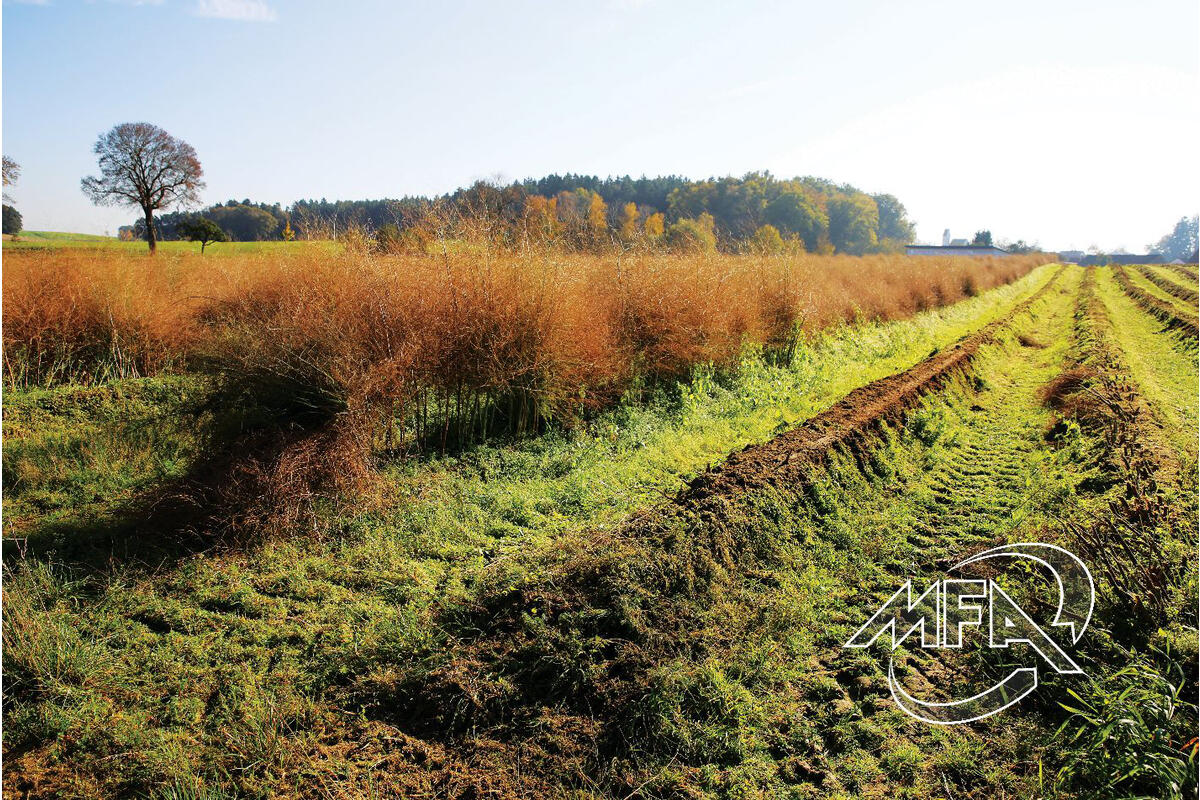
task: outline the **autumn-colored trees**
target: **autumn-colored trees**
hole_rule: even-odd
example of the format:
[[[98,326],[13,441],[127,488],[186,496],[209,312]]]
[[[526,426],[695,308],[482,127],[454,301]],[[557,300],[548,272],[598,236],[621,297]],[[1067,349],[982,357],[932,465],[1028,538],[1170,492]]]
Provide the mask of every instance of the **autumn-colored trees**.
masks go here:
[[[602,179],[580,176],[556,176],[506,185],[480,181],[444,197],[367,201],[299,201],[288,208],[243,200],[213,206],[199,213],[219,224],[233,240],[279,239],[290,229],[300,238],[332,238],[358,229],[369,238],[386,225],[431,230],[456,238],[487,238],[491,244],[509,249],[550,244],[568,249],[597,251],[617,247],[651,247],[680,240],[666,236],[671,225],[710,218],[709,231],[716,249],[732,253],[755,247],[754,236],[765,224],[774,227],[788,248],[823,254],[897,252],[912,238],[912,225],[901,202],[889,194],[868,195],[850,186],[812,178],[780,180],[765,172],[693,182],[682,178]],[[169,213],[158,218],[155,231],[165,238],[179,238],[175,226],[187,215]],[[133,233],[144,236],[145,223],[139,223]]]
[[[665,229],[665,216],[660,212],[648,215],[645,219],[643,227],[644,232],[647,238],[655,242],[664,235]]]

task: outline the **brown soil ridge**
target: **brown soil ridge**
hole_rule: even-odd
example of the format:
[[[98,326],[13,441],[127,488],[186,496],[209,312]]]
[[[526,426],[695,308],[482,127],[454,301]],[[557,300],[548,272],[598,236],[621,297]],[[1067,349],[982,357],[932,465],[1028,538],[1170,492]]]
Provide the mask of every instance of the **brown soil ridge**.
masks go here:
[[[1164,291],[1186,302],[1197,303],[1200,298],[1200,294],[1196,290],[1182,285],[1153,272],[1149,266],[1143,266],[1138,268],[1141,275]]]
[[[702,505],[718,496],[735,494],[784,480],[799,481],[811,466],[820,465],[828,454],[840,445],[856,452],[883,424],[901,422],[925,395],[941,387],[954,375],[966,369],[980,348],[1047,292],[1066,269],[1062,266],[1044,285],[1001,318],[992,322],[948,348],[903,371],[872,382],[849,393],[844,398],[798,427],[783,433],[763,444],[750,446],[732,455],[722,464],[694,478],[677,500],[684,505]]]
[[[1141,307],[1164,323],[1168,329],[1177,330],[1192,339],[1200,339],[1200,321],[1194,316],[1189,317],[1179,311],[1173,306],[1132,283],[1127,272],[1122,266],[1114,265],[1113,269],[1117,280],[1124,291]]]

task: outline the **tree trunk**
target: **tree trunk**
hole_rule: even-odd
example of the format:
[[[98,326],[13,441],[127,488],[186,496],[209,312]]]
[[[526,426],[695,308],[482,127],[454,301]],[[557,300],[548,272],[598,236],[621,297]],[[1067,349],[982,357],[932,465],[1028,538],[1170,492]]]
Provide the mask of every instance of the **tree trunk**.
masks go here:
[[[154,227],[153,213],[151,209],[145,209],[146,237],[151,255],[156,254],[156,239]]]

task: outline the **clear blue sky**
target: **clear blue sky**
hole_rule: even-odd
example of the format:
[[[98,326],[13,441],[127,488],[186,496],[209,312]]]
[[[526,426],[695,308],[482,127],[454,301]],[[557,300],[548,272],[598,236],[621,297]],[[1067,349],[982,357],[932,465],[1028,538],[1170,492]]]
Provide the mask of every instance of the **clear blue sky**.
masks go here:
[[[245,198],[286,204],[300,198],[356,199],[446,192],[480,177],[521,178],[549,173],[725,175],[765,168],[780,176],[811,174],[895,194],[906,204],[925,240],[938,240],[945,226],[961,236],[988,227],[999,237],[1037,240],[1049,247],[1142,248],[1199,207],[1200,4],[1192,0],[967,3],[957,2],[668,2],[664,0],[594,0],[590,2],[329,2],[325,0],[166,0],[140,3],[49,0],[43,4],[5,1],[3,7],[3,151],[23,165],[22,181],[10,191],[30,230],[114,231],[136,213],[92,207],[79,192],[79,178],[96,170],[90,149],[99,133],[122,121],[150,121],[195,145],[206,170],[205,202]]]

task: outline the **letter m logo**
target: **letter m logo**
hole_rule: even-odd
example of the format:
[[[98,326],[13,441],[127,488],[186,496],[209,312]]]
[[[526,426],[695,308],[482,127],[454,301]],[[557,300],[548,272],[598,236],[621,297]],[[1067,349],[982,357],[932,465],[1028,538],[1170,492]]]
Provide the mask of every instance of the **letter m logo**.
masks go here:
[[[919,596],[914,599],[912,580],[904,583],[850,639],[844,646],[866,648],[886,632],[891,632],[891,646],[893,650],[905,641],[914,631],[920,630],[921,646],[927,648],[936,648],[939,644],[939,591],[940,581],[936,581]]]

